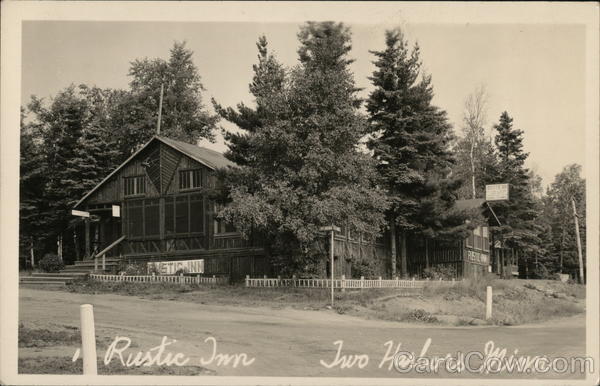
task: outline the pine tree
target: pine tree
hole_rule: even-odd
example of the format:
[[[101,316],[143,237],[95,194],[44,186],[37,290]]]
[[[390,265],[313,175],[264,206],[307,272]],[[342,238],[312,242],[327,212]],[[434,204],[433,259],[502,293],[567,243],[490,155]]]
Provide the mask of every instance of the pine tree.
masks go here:
[[[366,130],[365,123],[358,110],[359,103],[352,75],[349,70],[350,32],[344,25],[330,22],[304,24],[298,35],[300,46],[298,51],[300,62],[287,77],[281,67],[263,50],[266,46],[259,41],[259,64],[254,67],[255,75],[252,85],[257,87],[252,91],[256,98],[258,123],[249,125],[248,148],[230,147],[231,159],[243,159],[242,164],[228,181],[231,203],[222,214],[246,232],[252,229],[260,232],[267,238],[273,260],[285,272],[312,275],[322,273],[319,268],[326,251],[319,246],[319,227],[332,224],[347,226],[355,232],[374,238],[383,223],[383,210],[387,204],[384,194],[375,187],[376,174],[369,156],[356,150]]]
[[[506,247],[528,252],[530,256],[539,255],[543,253],[541,242],[538,236],[540,232],[539,226],[536,222],[538,212],[535,198],[531,189],[529,170],[523,165],[529,154],[523,151],[523,131],[513,127],[513,120],[506,112],[502,112],[499,122],[493,127],[496,131],[495,141],[498,157],[497,174],[495,180],[491,183],[509,183],[509,200],[504,202],[494,202],[492,206],[502,225],[492,229],[496,238],[504,239]]]
[[[257,43],[258,53],[258,63],[253,66],[254,75],[249,87],[250,93],[254,96],[256,107],[252,108],[242,103],[237,104],[237,111],[232,108],[224,108],[213,99],[213,105],[220,116],[236,125],[241,130],[237,132],[227,130],[224,134],[224,138],[228,143],[229,150],[224,154],[231,160],[239,165],[247,165],[252,162],[254,155],[252,149],[251,138],[258,130],[285,110],[285,98],[284,94],[285,90],[286,73],[284,68],[277,60],[274,55],[268,52],[268,42],[264,35],[259,38]]]
[[[70,214],[73,205],[88,191],[101,181],[115,167],[120,155],[114,141],[114,133],[109,126],[114,90],[103,90],[82,85],[78,87],[70,86],[58,93],[49,104],[34,97],[28,107],[33,117],[22,132],[22,156],[28,156],[22,164],[21,181],[21,193],[24,203],[29,205],[22,207],[21,222],[25,225],[21,234],[21,241],[26,242],[27,238],[34,238],[38,243],[37,247],[42,252],[55,252],[57,237],[62,237],[65,260],[72,260],[72,242],[73,232],[68,230],[74,219]],[[30,224],[35,224],[35,228],[29,228]]]
[[[48,166],[42,153],[38,134],[33,126],[25,123],[25,112],[22,108],[21,117],[20,148],[20,179],[19,190],[20,194],[19,207],[19,216],[20,220],[19,229],[20,234],[19,243],[20,255],[24,260],[30,258],[31,250],[34,249],[34,259],[39,258],[43,247],[40,241],[46,239],[48,230],[45,226],[45,218],[43,214],[48,211],[48,204],[45,198],[45,191],[49,173]]]
[[[465,217],[457,213],[453,209],[460,180],[449,176],[454,160],[450,147],[453,134],[444,112],[432,104],[433,92],[430,75],[421,75],[421,64],[418,44],[410,51],[401,30],[386,31],[386,50],[371,52],[378,58],[375,62],[377,69],[370,78],[375,88],[368,98],[367,104],[373,137],[368,144],[378,163],[378,169],[385,182],[392,205],[388,215],[392,225],[392,234],[396,235],[396,225],[399,231],[401,240],[401,266],[403,275],[407,274],[406,251],[407,234],[419,234],[428,237],[463,235],[465,230]],[[392,250],[395,244],[395,235],[392,239]]]

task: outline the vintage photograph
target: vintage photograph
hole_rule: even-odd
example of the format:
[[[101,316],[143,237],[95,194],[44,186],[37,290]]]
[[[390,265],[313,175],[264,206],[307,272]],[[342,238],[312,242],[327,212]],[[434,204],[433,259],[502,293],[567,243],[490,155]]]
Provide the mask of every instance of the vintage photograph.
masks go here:
[[[585,23],[449,22],[414,20],[391,3],[364,20],[309,13],[292,21],[266,16],[261,20],[130,20],[24,19],[20,24],[20,92],[13,95],[20,106],[20,127],[1,127],[14,133],[18,173],[13,178],[18,239],[13,240],[15,255],[1,255],[13,261],[19,287],[1,296],[14,298],[17,322],[14,358],[18,375],[86,376],[98,383],[113,383],[107,375],[148,377],[148,384],[177,376],[191,376],[190,383],[291,383],[309,376],[322,383],[411,381],[536,380],[569,384],[588,381],[598,374],[597,342],[590,341],[590,312],[597,314],[597,213],[590,213],[590,184],[597,189],[597,160],[590,162],[589,141],[598,135],[589,129],[589,27]]]

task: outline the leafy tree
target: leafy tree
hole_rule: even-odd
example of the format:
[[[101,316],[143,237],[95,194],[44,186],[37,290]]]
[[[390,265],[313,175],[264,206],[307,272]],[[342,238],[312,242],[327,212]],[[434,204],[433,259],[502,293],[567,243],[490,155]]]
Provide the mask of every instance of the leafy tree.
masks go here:
[[[466,98],[464,105],[462,135],[455,143],[454,150],[456,162],[452,172],[456,177],[468,183],[464,183],[458,191],[459,198],[464,199],[485,197],[485,185],[491,180],[495,179],[497,158],[492,140],[486,136],[485,128],[487,111],[487,92],[484,86],[480,86]]]
[[[303,25],[298,35],[300,46],[298,51],[300,63],[287,76],[280,65],[267,53],[265,40],[259,41],[259,63],[254,68],[255,74],[251,88],[258,106],[249,113],[247,109],[239,108],[239,114],[232,114],[232,110],[226,110],[225,117],[237,123],[235,118],[244,118],[239,123],[246,131],[243,143],[234,139],[230,151],[230,159],[241,160],[241,166],[226,181],[231,201],[222,214],[226,219],[235,223],[246,234],[253,230],[266,236],[274,262],[284,272],[312,275],[324,272],[322,263],[326,251],[318,240],[323,240],[318,228],[329,224],[346,225],[352,230],[374,238],[384,222],[383,211],[386,206],[385,195],[375,187],[377,175],[369,156],[357,150],[360,139],[366,132],[365,122],[358,111],[359,103],[352,74],[349,70],[350,32],[345,25],[331,22],[311,23]]]
[[[433,92],[430,75],[421,75],[421,62],[418,44],[411,51],[400,29],[386,32],[386,49],[372,52],[377,58],[375,62],[377,69],[371,78],[375,88],[368,98],[367,105],[373,138],[367,143],[378,163],[378,170],[384,180],[392,205],[388,213],[392,226],[393,250],[395,243],[396,225],[401,237],[401,264],[403,276],[407,273],[406,260],[406,242],[407,234],[441,237],[460,234],[464,235],[466,229],[465,216],[453,210],[457,190],[461,184],[460,180],[450,175],[454,160],[450,147],[453,135],[445,112],[432,104]]]
[[[528,252],[531,255],[540,255],[544,253],[541,242],[538,236],[541,230],[537,220],[538,214],[541,209],[533,193],[530,171],[523,165],[529,154],[523,151],[523,131],[513,127],[513,120],[506,112],[502,112],[499,123],[494,126],[496,131],[495,142],[498,155],[497,176],[491,183],[508,183],[510,188],[509,193],[509,200],[502,202],[494,202],[492,206],[502,225],[491,229],[497,237],[504,239],[507,247]]]
[[[198,70],[192,59],[193,52],[185,47],[185,43],[176,42],[170,51],[170,56],[168,60],[158,58],[152,59],[137,59],[132,62],[129,72],[130,80],[130,92],[121,96],[119,104],[116,109],[112,125],[121,128],[119,146],[121,153],[128,154],[149,140],[157,131],[158,114],[161,84],[164,88],[161,123],[161,135],[191,143],[195,143],[202,138],[214,140],[213,131],[218,118],[207,111],[203,105],[201,92],[204,90]]]
[[[555,264],[551,267],[558,272],[563,272],[563,268],[574,272],[578,267],[578,256],[573,212],[571,200],[575,201],[579,221],[580,233],[582,244],[582,252],[585,264],[586,217],[585,204],[585,180],[581,176],[581,165],[573,164],[565,167],[555,178],[552,184],[548,187],[546,196],[544,198],[544,218],[548,225],[548,259]]]

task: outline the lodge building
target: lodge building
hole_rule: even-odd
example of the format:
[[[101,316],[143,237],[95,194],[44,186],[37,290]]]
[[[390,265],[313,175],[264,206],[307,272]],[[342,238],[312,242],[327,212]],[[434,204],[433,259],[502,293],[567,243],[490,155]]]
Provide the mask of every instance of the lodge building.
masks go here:
[[[236,166],[219,152],[160,136],[155,136],[144,145],[76,203],[73,209],[89,213],[91,217],[84,220],[85,256],[90,257],[101,255],[139,262],[161,262],[187,260],[202,261],[203,274],[227,276],[233,281],[240,281],[247,275],[257,277],[276,275],[260,240],[255,237],[245,240],[234,226],[218,219],[216,215],[220,208],[211,193],[219,182],[216,176],[217,170]],[[469,238],[450,243],[432,240],[407,240],[408,271],[409,275],[421,275],[427,266],[452,266],[457,276],[474,275],[487,271],[489,263],[489,240],[486,226],[476,228]],[[364,240],[362,236],[352,234],[343,228],[335,237],[335,275],[356,276],[351,263],[357,259],[370,259],[380,276],[387,277],[391,274],[391,254],[389,233],[376,240]],[[482,205],[482,200],[464,200],[463,205],[474,207]],[[329,265],[324,252],[322,276],[329,275]]]

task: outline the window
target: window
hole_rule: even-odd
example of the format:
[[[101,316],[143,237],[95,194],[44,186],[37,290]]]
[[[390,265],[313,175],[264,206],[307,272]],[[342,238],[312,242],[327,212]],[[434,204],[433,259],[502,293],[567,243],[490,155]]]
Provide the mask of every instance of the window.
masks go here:
[[[222,205],[215,204],[214,223],[213,221],[214,228],[214,232],[215,234],[224,233],[233,233],[237,231],[233,225],[234,224],[229,223],[222,219],[217,218],[218,213],[223,209]]]
[[[482,238],[481,233],[482,235],[481,227],[478,227],[473,230],[474,238],[474,248],[479,250],[482,249]]]
[[[126,202],[127,229],[129,237],[141,237],[144,235],[143,222],[143,216],[144,200],[132,200]]]
[[[179,234],[182,233],[189,233],[189,219],[188,200],[188,196],[180,196],[175,198],[175,232]]]
[[[124,183],[124,196],[131,196],[136,195],[145,194],[146,190],[145,189],[145,176],[135,176],[133,177],[124,177],[123,181]]]
[[[192,233],[204,231],[204,220],[203,197],[201,194],[190,195],[190,230]]]
[[[465,241],[466,241],[466,247],[471,248],[473,248],[474,244],[474,238],[473,231],[471,231]]]
[[[485,251],[489,251],[489,233],[487,225],[482,228],[483,230],[483,250]]]
[[[204,232],[204,198],[202,194],[193,194],[189,195],[184,195],[165,197],[165,235],[179,234],[200,233]]]
[[[184,170],[179,172],[179,186],[180,190],[193,189],[198,188],[202,186],[202,176],[201,169],[196,169],[192,170]]]
[[[159,217],[159,199],[152,199],[150,200],[145,200],[144,207],[144,216],[145,232],[145,236],[160,236]]]
[[[173,197],[166,197],[165,200],[165,234],[170,235],[175,233],[175,209]]]

